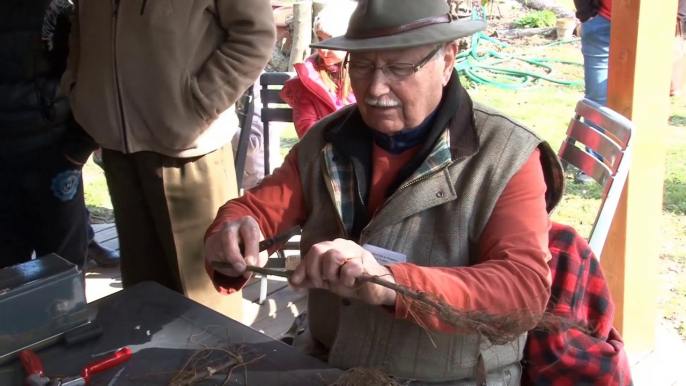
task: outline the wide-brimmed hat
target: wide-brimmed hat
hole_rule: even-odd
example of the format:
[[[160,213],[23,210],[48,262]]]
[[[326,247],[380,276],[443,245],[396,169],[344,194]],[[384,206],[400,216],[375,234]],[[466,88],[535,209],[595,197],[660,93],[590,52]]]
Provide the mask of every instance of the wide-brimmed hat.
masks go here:
[[[360,51],[401,49],[447,42],[471,35],[482,30],[486,27],[486,21],[461,21],[454,18],[450,15],[449,0],[359,0],[357,6],[350,19],[346,34],[309,45],[311,47],[352,52]]]

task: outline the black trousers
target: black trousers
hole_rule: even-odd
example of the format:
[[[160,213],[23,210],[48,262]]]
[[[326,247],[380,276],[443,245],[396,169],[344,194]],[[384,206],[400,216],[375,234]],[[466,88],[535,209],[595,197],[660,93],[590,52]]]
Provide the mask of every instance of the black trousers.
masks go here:
[[[86,262],[88,239],[88,222],[85,204],[81,168],[69,161],[53,146],[33,150],[11,157],[0,158],[0,268],[29,261],[34,250],[38,258],[50,253],[55,253],[83,269]]]

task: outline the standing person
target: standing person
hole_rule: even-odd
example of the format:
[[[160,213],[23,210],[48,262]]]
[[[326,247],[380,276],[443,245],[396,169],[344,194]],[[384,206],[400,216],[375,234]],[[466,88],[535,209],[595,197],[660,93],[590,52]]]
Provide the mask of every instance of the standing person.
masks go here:
[[[582,22],[581,31],[581,48],[584,60],[585,97],[605,107],[607,100],[607,86],[610,40],[612,0],[574,0],[577,11],[576,16]]]
[[[607,84],[609,65],[609,57],[611,22],[612,0],[574,0],[577,18],[582,22],[581,33],[582,52],[584,60],[585,97],[604,106],[607,104]],[[686,0],[679,0],[678,5],[676,23],[675,60],[684,55],[683,40],[685,35],[683,30],[686,25]],[[670,92],[672,96],[679,92],[680,87],[673,87],[683,82],[683,64],[677,69],[675,64],[673,76],[673,86]]]
[[[326,49],[317,49],[317,52],[304,61],[294,66],[297,76],[287,81],[279,95],[292,107],[295,127],[298,137],[302,138],[313,125],[322,118],[356,101],[351,89],[349,77],[343,66],[345,52]],[[322,42],[330,38],[345,35],[350,17],[356,6],[355,2],[344,0],[339,0],[328,5],[320,11],[313,23],[313,29],[318,41]]]
[[[88,226],[82,179],[82,167],[97,146],[73,119],[68,100],[59,89],[60,77],[65,68],[68,52],[69,18],[73,8],[67,0],[8,0],[0,2],[0,106],[0,190],[0,268],[29,261],[34,251],[38,257],[54,252],[83,270],[86,260],[88,244],[87,230]]]
[[[574,0],[577,18],[582,22],[581,31],[581,48],[584,59],[585,98],[589,99],[603,106],[607,104],[607,84],[609,65],[609,58],[611,23],[611,16],[612,0]],[[580,171],[575,180],[579,183],[589,183],[594,182],[593,178]],[[600,155],[587,148],[589,152],[600,159]]]
[[[233,106],[244,90],[252,84],[268,61],[275,42],[275,27],[269,0],[129,1],[96,2],[76,0],[71,38],[71,53],[62,86],[72,102],[76,119],[101,146],[104,167],[112,200],[120,243],[122,281],[125,288],[143,281],[154,281],[225,314],[239,318],[241,312],[240,297],[220,299],[204,272],[202,235],[221,204],[237,195],[235,172],[230,142],[233,134],[227,127],[236,127],[237,119]]]

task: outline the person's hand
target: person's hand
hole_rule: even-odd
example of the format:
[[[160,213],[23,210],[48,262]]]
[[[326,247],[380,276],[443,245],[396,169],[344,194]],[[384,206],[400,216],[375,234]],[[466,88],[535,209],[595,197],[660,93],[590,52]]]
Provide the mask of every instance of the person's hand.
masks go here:
[[[206,260],[210,262],[227,262],[232,264],[233,269],[214,269],[218,272],[228,276],[238,276],[242,274],[248,279],[252,273],[245,271],[246,265],[251,265],[263,267],[267,262],[268,256],[266,251],[259,254],[259,243],[263,236],[260,231],[259,226],[255,219],[249,216],[240,219],[227,223],[220,231],[216,232],[208,237],[205,243]],[[241,253],[240,243],[244,245],[244,253]]]
[[[394,305],[396,300],[396,292],[383,286],[367,282],[361,283],[356,280],[363,274],[380,277],[392,283],[396,282],[389,269],[379,264],[371,253],[352,241],[341,239],[337,239],[333,241],[315,244],[309,251],[295,270],[290,280],[292,286],[299,288],[313,288],[326,289],[344,298],[356,298],[370,304],[379,305]]]

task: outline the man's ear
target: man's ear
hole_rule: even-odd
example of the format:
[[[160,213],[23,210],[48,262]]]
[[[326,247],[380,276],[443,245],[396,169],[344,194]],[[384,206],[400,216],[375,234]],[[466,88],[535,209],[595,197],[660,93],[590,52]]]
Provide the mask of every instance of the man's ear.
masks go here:
[[[443,72],[443,86],[445,87],[449,81],[453,71],[454,66],[456,61],[456,57],[458,52],[458,46],[456,41],[452,41],[454,42],[447,43],[444,48],[444,62],[445,64]]]

